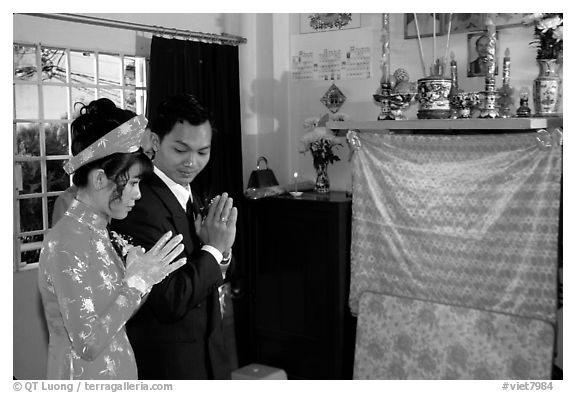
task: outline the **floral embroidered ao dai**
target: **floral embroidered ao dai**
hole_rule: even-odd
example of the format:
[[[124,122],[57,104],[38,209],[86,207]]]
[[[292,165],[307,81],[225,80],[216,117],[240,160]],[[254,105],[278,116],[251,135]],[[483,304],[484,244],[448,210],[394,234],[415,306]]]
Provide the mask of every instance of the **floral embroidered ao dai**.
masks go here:
[[[141,300],[140,292],[127,286],[123,281],[125,269],[123,262],[111,243],[106,229],[107,218],[82,202],[74,199],[64,216],[47,234],[40,256],[39,269],[39,285],[49,332],[48,367],[47,379],[137,379],[136,361],[125,331],[125,323],[137,309]]]

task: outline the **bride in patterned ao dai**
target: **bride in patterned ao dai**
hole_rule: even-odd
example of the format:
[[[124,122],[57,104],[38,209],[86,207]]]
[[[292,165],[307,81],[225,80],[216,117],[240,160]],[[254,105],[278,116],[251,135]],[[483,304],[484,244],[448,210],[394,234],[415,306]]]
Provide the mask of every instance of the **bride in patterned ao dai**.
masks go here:
[[[144,128],[137,118],[126,122],[126,112],[129,120],[135,114],[119,109],[106,98],[91,103],[73,124],[73,151],[79,139],[82,151],[73,157],[65,168],[68,173],[76,172],[73,179],[78,188],[78,193],[63,217],[46,235],[41,253],[38,272],[39,286],[49,333],[48,364],[47,379],[138,379],[135,358],[125,330],[125,324],[138,308],[151,287],[185,263],[185,258],[171,263],[183,250],[181,234],[171,239],[172,234],[168,232],[146,253],[138,246],[119,254],[110,239],[107,226],[111,218],[124,219],[140,195],[139,186],[140,178],[152,170],[151,163],[139,147]],[[84,132],[77,133],[78,121],[84,121]],[[115,120],[112,124],[122,124],[111,131],[110,119]],[[108,123],[102,124],[103,117]]]

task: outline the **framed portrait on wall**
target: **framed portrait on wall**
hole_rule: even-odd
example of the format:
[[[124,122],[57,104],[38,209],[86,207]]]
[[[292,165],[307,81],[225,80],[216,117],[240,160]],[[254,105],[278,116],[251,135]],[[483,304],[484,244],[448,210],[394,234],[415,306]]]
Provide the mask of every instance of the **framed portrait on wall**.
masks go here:
[[[448,27],[450,16],[452,20],[451,29],[450,28],[451,34],[485,30],[485,14],[479,13],[454,13],[452,14],[445,14],[444,21],[444,29],[446,33],[448,31]]]
[[[468,58],[467,77],[481,77],[486,76],[488,67],[488,62],[487,58],[490,38],[485,30],[481,32],[473,33],[468,33],[467,40]],[[495,65],[495,71],[494,75],[498,75],[499,53],[499,45],[498,32],[496,32],[496,42],[494,59]]]
[[[416,22],[414,16],[416,15],[420,37],[431,37],[434,33],[434,15],[436,20],[435,27],[436,35],[442,35],[443,31],[443,14],[437,13],[438,14],[428,13],[404,13],[404,38],[407,39],[417,38],[418,36],[416,26]]]
[[[300,34],[309,33],[322,32],[339,30],[357,28],[361,27],[361,20],[360,22],[361,14],[359,13],[305,13],[300,15]]]

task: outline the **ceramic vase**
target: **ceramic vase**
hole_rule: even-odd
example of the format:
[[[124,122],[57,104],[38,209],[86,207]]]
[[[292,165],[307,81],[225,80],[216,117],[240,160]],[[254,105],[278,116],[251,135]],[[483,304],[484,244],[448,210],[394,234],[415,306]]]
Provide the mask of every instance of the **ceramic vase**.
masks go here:
[[[538,59],[539,74],[533,82],[533,94],[535,114],[536,117],[547,117],[560,116],[562,111],[560,103],[561,100],[562,84],[561,78],[558,74],[558,65],[556,59]]]
[[[452,85],[451,79],[440,76],[430,76],[418,80],[418,94],[419,110],[416,116],[420,119],[446,119],[450,118],[451,112],[449,97]]]

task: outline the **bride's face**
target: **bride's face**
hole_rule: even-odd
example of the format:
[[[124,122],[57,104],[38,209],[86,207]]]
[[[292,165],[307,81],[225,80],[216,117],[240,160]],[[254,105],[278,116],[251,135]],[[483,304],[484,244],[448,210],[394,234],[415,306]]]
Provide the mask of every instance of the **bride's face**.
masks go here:
[[[111,218],[118,219],[124,219],[132,209],[134,207],[135,203],[141,196],[139,187],[140,179],[140,164],[134,164],[128,172],[128,179],[126,185],[125,185],[120,199],[117,198],[110,201],[109,206]]]

